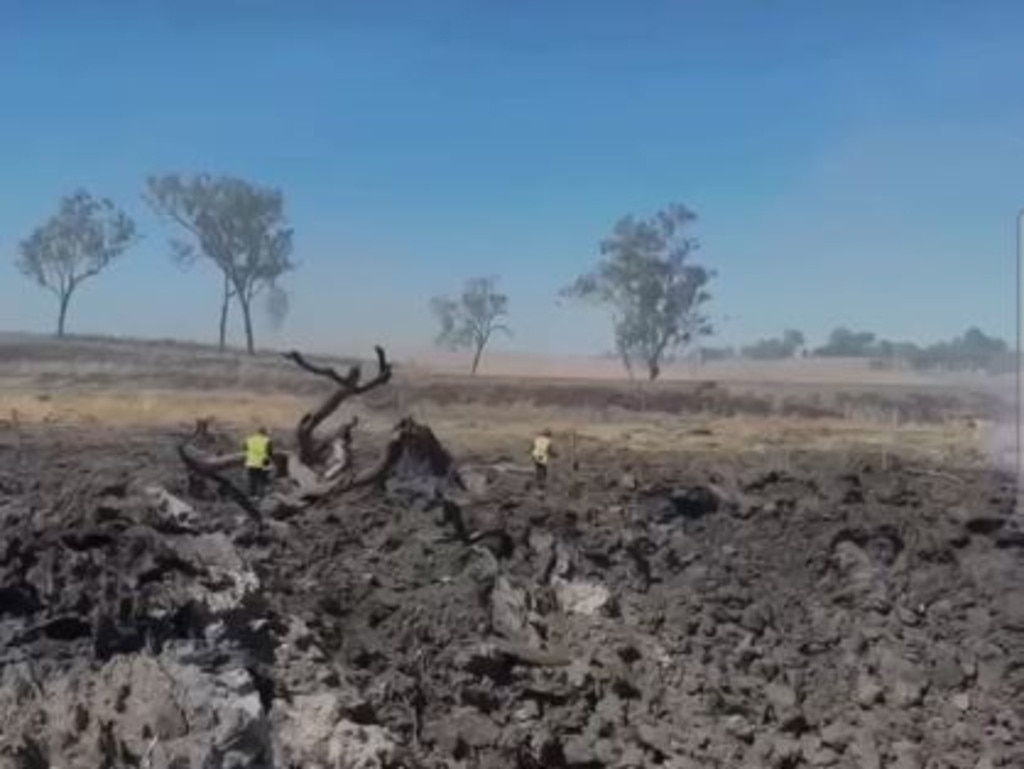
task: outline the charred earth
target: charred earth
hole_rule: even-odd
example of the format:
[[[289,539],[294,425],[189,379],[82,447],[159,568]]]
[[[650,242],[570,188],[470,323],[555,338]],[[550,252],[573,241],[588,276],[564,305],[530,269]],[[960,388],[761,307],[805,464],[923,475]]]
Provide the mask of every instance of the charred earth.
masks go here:
[[[607,450],[580,453],[580,471],[559,476],[543,494],[529,487],[528,477],[474,456],[475,469],[459,475],[429,429],[417,424],[415,438],[374,482],[250,515],[225,494],[192,501],[175,443],[165,435],[33,427],[0,440],[0,768],[48,767],[361,767],[899,767],[1024,767],[1024,564],[1010,478],[985,469],[874,464],[867,458],[830,454],[799,456],[783,474],[744,457],[621,456]],[[382,457],[396,436],[375,440]]]

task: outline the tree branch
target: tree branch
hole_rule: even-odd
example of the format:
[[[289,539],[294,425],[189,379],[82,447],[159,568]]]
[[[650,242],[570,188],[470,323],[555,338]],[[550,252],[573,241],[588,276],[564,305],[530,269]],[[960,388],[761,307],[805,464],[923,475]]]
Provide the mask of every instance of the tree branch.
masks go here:
[[[261,515],[259,510],[250,498],[229,479],[219,471],[242,461],[241,455],[228,455],[223,457],[209,458],[196,456],[186,442],[178,445],[178,454],[185,466],[192,472],[215,483],[220,490],[230,498],[255,520],[260,521]]]
[[[361,383],[361,368],[357,365],[352,366],[346,375],[342,376],[332,367],[313,364],[297,351],[286,353],[284,357],[310,373],[328,379],[337,385],[337,389],[316,408],[303,415],[296,428],[296,435],[300,460],[308,466],[314,466],[320,463],[333,438],[318,442],[315,436],[315,430],[340,407],[343,402],[351,397],[365,393],[388,382],[392,374],[392,368],[382,347],[375,345],[378,367],[377,373],[372,379]]]

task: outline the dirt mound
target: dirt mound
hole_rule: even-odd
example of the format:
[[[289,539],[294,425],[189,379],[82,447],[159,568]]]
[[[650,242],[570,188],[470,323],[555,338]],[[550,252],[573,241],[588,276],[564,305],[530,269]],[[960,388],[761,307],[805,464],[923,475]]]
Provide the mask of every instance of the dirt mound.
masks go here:
[[[0,767],[634,767],[937,767],[1020,766],[1024,760],[1024,600],[1024,540],[1012,517],[1013,489],[1004,477],[960,468],[876,468],[853,460],[809,459],[783,474],[741,464],[678,467],[671,457],[618,482],[614,466],[585,457],[575,482],[560,477],[545,495],[528,488],[528,474],[477,471],[453,497],[405,483],[373,488],[317,505],[285,521],[253,522],[226,502],[204,501],[194,509],[125,470],[94,475],[89,466],[131,466],[122,441],[64,458],[63,483],[38,484],[53,450],[33,441],[19,455],[19,489],[0,492],[5,537],[0,554]],[[422,452],[411,452],[405,480],[438,471],[412,459],[447,455],[424,434]],[[185,484],[170,452],[158,469],[171,492]],[[15,476],[9,454],[0,454],[0,475]]]

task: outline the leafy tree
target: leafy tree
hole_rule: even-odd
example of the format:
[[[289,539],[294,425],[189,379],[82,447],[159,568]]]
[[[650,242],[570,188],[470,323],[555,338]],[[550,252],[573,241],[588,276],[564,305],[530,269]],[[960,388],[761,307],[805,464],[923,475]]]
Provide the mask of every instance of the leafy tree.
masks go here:
[[[743,356],[754,360],[779,360],[793,357],[805,344],[804,335],[798,330],[789,329],[784,332],[781,338],[762,339],[742,349]]]
[[[962,336],[946,341],[941,341],[918,350],[911,360],[915,368],[922,369],[973,370],[976,371],[1003,371],[1012,355],[1009,345],[1004,340],[986,335],[978,328],[970,328]]]
[[[287,311],[287,296],[283,300],[278,280],[297,266],[292,260],[293,230],[287,226],[283,194],[277,189],[257,186],[247,181],[232,177],[215,177],[205,174],[189,177],[170,174],[147,179],[146,200],[157,213],[176,224],[189,236],[185,239],[172,239],[171,244],[176,259],[185,264],[191,264],[202,257],[211,261],[223,275],[223,286],[219,343],[224,349],[229,305],[234,298],[242,314],[248,352],[253,355],[255,347],[252,313],[253,300],[268,290],[271,294],[268,304],[272,322],[279,323]]]
[[[440,331],[436,340],[438,345],[456,349],[472,349],[474,353],[470,373],[476,374],[483,351],[496,331],[510,336],[512,331],[500,320],[507,316],[508,296],[497,291],[497,279],[492,277],[468,279],[459,298],[440,296],[431,300],[432,309],[440,325]]]
[[[966,331],[962,337],[953,341],[957,353],[956,357],[962,361],[964,366],[978,370],[986,369],[996,360],[1009,352],[1009,347],[1005,341],[997,338],[988,336],[975,326]]]
[[[876,335],[870,332],[856,332],[844,327],[838,327],[832,331],[826,344],[815,351],[816,355],[824,357],[869,357],[875,353]]]
[[[68,308],[73,295],[83,282],[97,275],[128,250],[137,238],[134,221],[107,198],[96,199],[83,189],[61,199],[58,211],[20,243],[16,265],[23,274],[56,296],[59,302],[57,336],[64,336]]]
[[[806,339],[804,335],[801,331],[794,329],[786,329],[783,334],[783,342],[786,348],[790,351],[790,355],[795,355],[800,349],[804,347],[806,343]]]
[[[696,217],[685,205],[673,204],[646,220],[627,215],[616,224],[611,235],[600,244],[602,259],[592,271],[581,276],[560,292],[563,296],[602,305],[611,309],[616,350],[631,377],[637,361],[645,366],[649,381],[659,377],[661,362],[674,350],[712,332],[711,324],[702,307],[712,298],[706,288],[714,273],[689,261],[698,246],[697,241],[685,233]]]

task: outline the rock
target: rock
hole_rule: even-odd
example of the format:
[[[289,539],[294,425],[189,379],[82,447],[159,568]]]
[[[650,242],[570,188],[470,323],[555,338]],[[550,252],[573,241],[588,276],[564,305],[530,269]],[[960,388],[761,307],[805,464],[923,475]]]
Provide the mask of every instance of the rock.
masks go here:
[[[671,729],[666,725],[654,725],[647,723],[642,723],[637,728],[637,741],[643,746],[656,752],[666,756],[671,755],[673,751],[672,748]]]
[[[964,713],[970,709],[970,695],[965,692],[954,694],[951,699],[953,706]]]
[[[554,536],[548,531],[537,528],[529,530],[527,542],[529,549],[537,561],[540,573],[544,576],[552,567],[554,562],[556,542]]]
[[[635,474],[631,473],[624,473],[619,480],[619,486],[624,489],[632,491],[637,489],[639,486],[638,480]]]
[[[256,596],[261,586],[256,574],[243,561],[237,550],[225,534],[216,532],[197,536],[187,535],[176,537],[171,541],[176,555],[195,570],[206,575],[206,579],[193,581],[188,585],[193,599],[215,615],[239,609],[250,598]]]
[[[848,724],[841,722],[832,722],[821,730],[820,734],[822,745],[843,752],[853,739],[853,730]]]
[[[881,757],[874,737],[871,732],[865,729],[860,729],[850,747],[850,751],[856,760],[856,769],[882,769]]]
[[[563,745],[563,752],[566,763],[570,766],[608,765],[613,759],[616,753],[612,744],[608,739],[595,739],[589,735],[579,734],[568,736]]]
[[[331,738],[336,726],[341,720],[341,705],[336,695],[326,692],[294,697],[290,703],[276,701],[271,716],[275,731],[275,743],[274,748],[275,766],[327,766]]]
[[[1024,601],[1020,601],[1020,596],[1014,593],[1010,593],[1003,598],[1000,607],[1000,617],[1002,626],[1009,631],[1017,633],[1024,633]]]
[[[491,621],[494,632],[511,640],[519,640],[532,645],[536,642],[536,635],[529,625],[529,596],[525,589],[514,586],[506,576],[500,575],[496,580],[491,595]]]
[[[950,515],[952,519],[970,533],[987,536],[995,534],[1005,527],[1007,518],[997,514],[960,507],[950,510]]]
[[[801,762],[804,756],[800,742],[786,737],[776,737],[773,743],[771,754],[772,766],[781,769],[787,769],[796,765]]]
[[[751,604],[744,609],[740,619],[740,625],[756,635],[761,635],[768,624],[768,620],[767,613],[763,607],[756,604]]]
[[[955,650],[947,646],[942,646],[934,649],[931,679],[938,688],[946,690],[960,688],[965,678],[965,671],[957,658]]]
[[[41,749],[50,754],[63,756],[62,765],[102,766],[116,759],[106,732],[113,733],[124,750],[137,756],[149,755],[153,769],[164,769],[176,765],[201,766],[223,761],[222,765],[251,766],[272,764],[271,727],[262,710],[261,701],[250,673],[229,657],[201,665],[186,661],[191,647],[169,647],[158,657],[141,655],[117,656],[95,670],[82,666],[47,682],[43,688],[26,689],[16,703],[0,698],[7,728],[18,734],[28,734],[34,723],[52,724],[40,738]],[[9,693],[10,672],[5,668],[0,692]]]
[[[909,678],[899,678],[891,686],[891,703],[898,707],[914,707],[922,704],[927,688],[927,681]]]
[[[668,514],[662,520],[667,520],[677,516],[689,519],[698,519],[718,511],[721,505],[719,497],[711,488],[704,486],[693,486],[674,491],[669,497],[670,507]]]
[[[486,474],[478,471],[463,471],[460,474],[464,487],[469,494],[476,497],[482,497],[487,494],[490,484]]]
[[[477,748],[491,746],[498,742],[501,732],[491,719],[471,707],[462,707],[454,710],[444,718],[429,722],[424,729],[424,738],[437,745],[446,756],[455,756],[465,748]]]
[[[883,687],[871,676],[862,672],[858,678],[856,690],[856,701],[863,708],[869,708],[881,702],[885,691]]]
[[[840,760],[840,754],[831,748],[822,746],[812,751],[804,753],[808,764],[817,767],[832,767],[837,765]]]
[[[751,742],[755,735],[755,730],[752,724],[744,717],[740,715],[733,715],[726,718],[725,723],[725,728],[727,732],[736,738],[744,742]]]
[[[895,761],[888,765],[893,769],[922,769],[923,763],[920,746],[912,742],[903,740],[895,742],[892,746]]]
[[[562,612],[590,616],[598,614],[610,601],[611,595],[607,588],[600,584],[576,580],[570,581],[555,576],[551,581],[559,608]]]
[[[393,766],[399,751],[396,743],[386,730],[378,726],[366,726],[347,721],[341,721],[335,726],[328,744],[328,765],[332,767],[343,767],[347,769],[388,769]]]
[[[1000,532],[996,539],[996,546],[1003,549],[1024,549],[1024,531],[1020,530],[1009,530]]]
[[[888,700],[897,707],[912,707],[921,704],[930,683],[923,669],[919,666],[909,661],[889,647],[883,647],[877,650],[877,663],[879,675],[888,685]]]
[[[778,711],[785,711],[797,706],[798,702],[797,692],[791,687],[782,683],[773,682],[765,688],[765,696],[769,703]]]
[[[1008,659],[1002,652],[998,651],[978,661],[977,685],[982,690],[991,693],[996,691],[1003,686],[1009,666]]]
[[[625,710],[623,700],[613,693],[608,693],[597,703],[593,714],[599,721],[602,727],[607,725],[616,726],[623,722]]]
[[[198,515],[193,507],[169,492],[161,486],[152,485],[144,487],[143,492],[149,500],[159,520],[174,527],[186,530],[195,529],[199,522]]]

